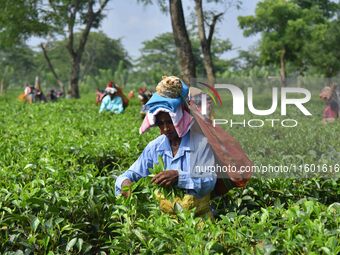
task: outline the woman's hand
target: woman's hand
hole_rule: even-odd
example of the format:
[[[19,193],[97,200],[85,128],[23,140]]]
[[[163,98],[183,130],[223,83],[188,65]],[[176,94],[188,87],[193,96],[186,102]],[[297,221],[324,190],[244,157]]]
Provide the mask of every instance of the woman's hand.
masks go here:
[[[152,178],[152,183],[165,187],[169,187],[175,184],[178,180],[178,171],[176,170],[166,170],[159,173]]]
[[[132,182],[128,179],[127,179],[123,181],[121,187],[121,193],[125,198],[126,196],[126,198],[130,196],[131,192],[130,187],[132,184]],[[124,188],[125,186],[126,188]],[[127,189],[127,192],[126,190]]]

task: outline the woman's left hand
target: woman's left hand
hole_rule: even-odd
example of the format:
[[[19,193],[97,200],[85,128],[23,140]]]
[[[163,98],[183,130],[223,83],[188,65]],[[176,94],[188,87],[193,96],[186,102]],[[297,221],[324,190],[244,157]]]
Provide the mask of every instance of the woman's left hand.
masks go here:
[[[166,170],[159,173],[152,178],[152,183],[165,187],[169,187],[176,183],[178,180],[178,171],[176,170]]]

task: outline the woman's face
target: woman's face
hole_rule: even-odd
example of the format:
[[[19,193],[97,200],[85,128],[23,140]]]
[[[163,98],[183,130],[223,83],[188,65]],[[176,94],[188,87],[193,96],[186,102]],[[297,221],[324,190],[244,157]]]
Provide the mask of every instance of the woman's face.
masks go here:
[[[179,138],[177,133],[170,116],[168,113],[164,112],[161,112],[156,115],[156,124],[159,128],[160,129],[160,133],[165,135],[170,141],[174,139],[178,139]]]
[[[320,95],[319,95],[322,100],[327,101],[331,98],[332,94],[332,90],[331,88],[326,86],[327,87],[325,87],[321,90]]]

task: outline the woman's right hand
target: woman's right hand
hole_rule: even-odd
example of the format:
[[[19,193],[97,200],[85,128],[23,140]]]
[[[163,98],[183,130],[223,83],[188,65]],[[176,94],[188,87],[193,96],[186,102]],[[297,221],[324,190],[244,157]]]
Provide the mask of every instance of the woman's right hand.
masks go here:
[[[177,182],[178,182],[178,177],[179,175],[177,170],[165,170],[167,171],[163,171],[155,175],[152,179],[152,183],[165,187],[169,187],[173,185]]]

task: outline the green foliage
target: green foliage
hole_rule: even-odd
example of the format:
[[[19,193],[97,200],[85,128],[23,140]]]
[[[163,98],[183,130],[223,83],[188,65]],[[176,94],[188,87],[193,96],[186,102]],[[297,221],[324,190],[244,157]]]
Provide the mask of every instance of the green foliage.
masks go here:
[[[0,45],[4,47],[10,47],[16,44],[20,44],[24,40],[28,38],[29,36],[34,35],[40,36],[45,35],[49,31],[50,27],[46,21],[44,15],[40,12],[41,10],[39,6],[40,0],[33,0],[29,1],[21,0],[15,1],[15,2],[7,0],[1,0],[0,3],[1,8],[0,25],[1,28],[0,33]]]
[[[335,60],[338,52],[338,31],[336,24],[327,30],[337,17],[336,13],[339,9],[339,5],[329,0],[321,1],[304,1],[266,0],[258,3],[255,16],[246,16],[238,18],[241,28],[244,29],[244,34],[247,36],[258,33],[262,34],[259,48],[261,60],[265,63],[278,65],[282,56],[284,61],[289,61],[294,64],[300,74],[304,74],[307,68],[314,65],[325,74],[329,76],[335,76],[339,71],[339,67]],[[330,60],[328,56],[334,56]]]
[[[80,85],[81,90],[86,93],[88,92],[95,91],[96,88],[102,89],[106,87],[107,83],[112,80],[116,82],[119,86],[124,87],[127,81],[128,77],[128,70],[123,67],[123,63],[121,62],[118,68],[114,73],[112,69],[99,69],[99,75],[95,76],[86,76]]]
[[[0,74],[0,94],[2,94],[6,91],[9,86],[10,79],[14,72],[14,69],[10,66],[5,66]]]
[[[119,63],[117,68],[114,73],[114,81],[121,86],[124,87],[125,85],[128,81],[129,73],[127,69],[122,60]]]
[[[0,50],[0,67],[1,73],[5,74],[5,68],[10,68],[16,71],[11,73],[12,72],[6,74],[6,78],[9,85],[22,85],[26,82],[33,83],[35,75],[37,75],[35,72],[36,65],[35,60],[35,52],[26,45],[21,43],[13,46],[12,47],[8,47]]]
[[[294,22],[298,21],[301,17],[301,10],[298,5],[293,2],[288,2],[284,0],[275,1],[271,0],[267,0],[258,3],[255,16],[238,17],[241,28],[245,29],[243,33],[247,36],[251,35],[255,33],[262,32],[262,37],[260,46],[261,56],[266,63],[278,63],[279,61],[282,50],[286,50],[287,54],[286,59],[294,59],[293,55],[298,53],[302,46],[303,41],[293,28],[295,26]],[[305,29],[304,24],[303,23],[296,29]]]
[[[157,84],[159,80],[159,74],[166,75],[178,75],[180,72],[179,61],[177,57],[176,49],[172,33],[164,33],[151,40],[143,42],[143,47],[141,50],[141,55],[136,66],[136,71],[133,78],[139,81],[144,81],[148,84]],[[222,58],[223,53],[231,49],[231,44],[229,40],[224,40],[216,38],[212,42],[212,55],[216,71],[219,72],[225,71],[228,67],[229,63]],[[196,72],[198,77],[205,77],[205,71],[203,63],[199,40],[195,34],[191,36],[192,48],[196,66]]]
[[[326,77],[330,78],[336,76],[339,72],[340,68],[339,57],[340,48],[339,50],[340,31],[339,26],[340,20],[334,20],[329,23],[325,24],[321,24],[315,27],[312,32],[312,40],[308,43],[306,47],[308,52],[309,60],[313,65],[317,67],[318,71]]]
[[[152,177],[160,173],[165,170],[166,170],[165,167],[164,162],[161,156],[158,156],[158,164],[155,164],[152,169],[149,169],[150,175],[150,177]]]
[[[89,36],[82,60],[81,71],[82,69],[82,77],[86,75],[99,75],[98,69],[110,69],[114,70],[121,69],[129,69],[131,66],[130,59],[127,53],[122,44],[120,39],[112,39],[102,32],[90,32]],[[76,37],[79,38],[78,33]]]
[[[339,244],[340,204],[340,178],[278,179],[253,178],[245,189],[232,189],[223,198],[215,200],[215,209],[218,213],[216,220],[196,218],[193,212],[180,212],[174,217],[160,212],[158,204],[150,197],[150,191],[142,188],[128,199],[114,196],[115,177],[125,170],[135,161],[149,141],[158,136],[158,129],[139,137],[138,129],[141,122],[139,114],[139,102],[132,100],[123,115],[99,114],[94,102],[94,94],[89,94],[78,100],[66,100],[48,104],[26,105],[16,101],[16,93],[10,91],[6,96],[0,96],[0,254],[7,254],[160,254],[307,254],[339,254]],[[306,117],[292,110],[287,117],[299,120],[299,125],[296,129],[274,128],[265,127],[261,129],[241,128],[228,128],[228,132],[237,138],[255,164],[321,163],[334,164],[339,163],[339,139],[334,138],[340,131],[339,122],[324,127],[321,123],[322,102],[314,98],[307,106],[314,116]],[[271,99],[264,95],[256,98],[255,107],[267,107]],[[158,172],[165,167],[156,166]]]
[[[143,42],[143,47],[141,50],[141,56],[138,60],[136,67],[137,71],[136,75],[140,76],[140,78],[136,77],[139,81],[144,81],[148,84],[156,84],[159,79],[159,74],[168,75],[174,75],[180,73],[179,68],[179,62],[177,56],[175,44],[172,33],[164,33],[151,40]]]
[[[87,76],[89,77],[101,75],[100,70],[110,69],[113,72],[117,71],[117,77],[114,77],[114,73],[108,80],[116,79],[119,80],[119,84],[125,84],[128,77],[127,75],[127,71],[131,66],[131,64],[128,56],[120,41],[121,40],[115,40],[108,37],[103,32],[91,32],[89,35],[88,41],[85,49],[83,55],[80,68],[80,76],[83,80]],[[69,68],[71,60],[66,48],[67,40],[62,40],[50,43],[47,48],[48,53],[52,63],[57,73],[64,82],[66,83],[69,78],[70,73]],[[36,64],[43,81],[45,77],[51,75],[42,52],[38,52],[36,58]],[[76,32],[75,37],[76,44],[80,38],[80,34]]]
[[[100,23],[104,17],[103,11],[109,0],[98,1],[93,1],[81,0],[77,1],[69,0],[52,0],[47,2],[41,1],[33,1],[37,6],[37,13],[41,16],[35,18],[45,24],[49,24],[49,29],[45,33],[52,37],[58,35],[67,37],[67,41],[66,48],[70,58],[71,58],[71,63],[69,69],[71,70],[69,79],[70,83],[71,92],[70,96],[74,98],[80,98],[79,90],[80,64],[87,41],[89,33],[92,28],[99,28]],[[74,35],[76,30],[80,31],[80,38],[77,42]],[[62,78],[56,77],[57,81]],[[48,64],[50,65],[52,70],[52,64]]]
[[[327,0],[294,0],[294,2],[298,4],[301,8],[306,9],[318,9],[321,14],[322,17],[328,18],[332,18],[334,14],[335,13],[336,13],[339,7],[338,4],[333,1]]]
[[[89,36],[87,47],[85,49],[80,68],[81,70],[81,79],[83,82],[81,88],[84,91],[94,90],[97,87],[103,87],[110,80],[114,80],[121,85],[125,85],[129,77],[129,71],[131,64],[128,56],[120,41],[111,39],[101,32],[92,32]],[[56,82],[55,78],[48,67],[42,52],[36,52],[32,50],[25,44],[20,44],[0,51],[0,69],[4,75],[4,68],[7,67],[16,71],[12,73],[6,73],[6,79],[8,86],[14,86],[18,87],[27,82],[33,85],[35,76],[39,76],[42,82],[43,88],[59,87]],[[68,80],[70,72],[69,67],[71,61],[66,48],[67,42],[64,40],[48,43],[47,50],[52,63],[60,79],[66,84]],[[75,40],[78,41],[80,36],[79,33],[75,33]]]
[[[166,199],[173,201],[176,197],[183,198],[184,194],[183,190],[179,189],[175,187],[163,188],[165,187],[160,187],[152,183],[151,178],[165,170],[165,166],[163,160],[160,155],[158,158],[158,163],[154,164],[153,168],[149,170],[150,174],[146,177],[139,180],[135,183],[132,184],[132,187],[125,187],[128,191],[130,188],[133,198],[138,199],[138,203],[146,203],[151,200],[156,201],[156,196],[162,195]]]

